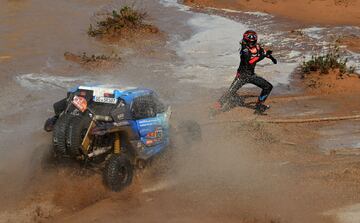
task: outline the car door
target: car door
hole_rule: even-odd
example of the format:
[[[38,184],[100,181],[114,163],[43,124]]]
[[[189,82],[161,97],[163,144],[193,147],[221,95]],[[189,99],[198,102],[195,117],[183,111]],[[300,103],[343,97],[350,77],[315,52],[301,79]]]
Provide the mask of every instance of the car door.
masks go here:
[[[144,152],[149,156],[153,155],[159,152],[167,146],[169,142],[168,137],[168,123],[166,115],[160,108],[159,110],[158,104],[153,95],[147,95],[145,96],[140,96],[134,99],[133,104],[131,109],[133,118],[135,120],[140,137],[141,141],[145,146]]]

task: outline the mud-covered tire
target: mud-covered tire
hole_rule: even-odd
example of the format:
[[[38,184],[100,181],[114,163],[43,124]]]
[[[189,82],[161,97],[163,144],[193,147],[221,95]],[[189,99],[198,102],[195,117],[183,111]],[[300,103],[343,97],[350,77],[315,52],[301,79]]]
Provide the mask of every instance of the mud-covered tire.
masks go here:
[[[69,114],[63,114],[57,120],[53,130],[53,142],[54,154],[57,156],[63,156],[65,155],[67,150],[66,145],[66,139],[68,127],[69,123],[71,119],[71,115]]]
[[[71,157],[76,157],[82,154],[81,149],[81,145],[84,137],[89,127],[91,120],[87,115],[83,115],[81,116],[75,116],[70,120],[68,128],[68,132],[66,144],[67,144],[67,151]]]
[[[126,156],[122,155],[112,155],[108,161],[104,169],[103,175],[103,179],[105,184],[110,190],[115,191],[120,191],[126,187],[131,184],[133,176],[134,169],[130,161]]]

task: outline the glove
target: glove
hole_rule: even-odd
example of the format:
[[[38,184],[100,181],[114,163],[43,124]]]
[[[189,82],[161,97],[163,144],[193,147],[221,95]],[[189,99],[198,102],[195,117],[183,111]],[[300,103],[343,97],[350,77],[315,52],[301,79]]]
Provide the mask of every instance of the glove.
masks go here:
[[[277,64],[277,60],[274,58],[272,58],[272,62],[275,64]]]
[[[277,64],[277,60],[271,55],[269,55],[268,58],[272,60],[271,61],[275,64]]]
[[[260,56],[260,60],[261,60],[267,57],[267,52],[262,48],[261,47],[259,52]]]

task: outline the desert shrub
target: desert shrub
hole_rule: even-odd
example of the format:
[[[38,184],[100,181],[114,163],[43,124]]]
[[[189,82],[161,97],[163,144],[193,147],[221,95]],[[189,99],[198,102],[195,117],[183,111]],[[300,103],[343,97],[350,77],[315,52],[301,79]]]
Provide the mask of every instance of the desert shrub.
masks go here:
[[[65,59],[76,62],[81,63],[85,63],[101,61],[120,61],[121,59],[117,54],[113,54],[109,56],[103,54],[99,55],[94,55],[96,54],[89,55],[85,52],[84,51],[81,55],[68,52],[65,52],[64,55]]]
[[[101,35],[112,34],[120,31],[123,29],[135,29],[144,26],[144,20],[146,16],[145,12],[138,11],[131,6],[123,6],[118,10],[113,10],[110,12],[105,14],[105,17],[98,21],[94,27],[91,23],[87,32],[89,36],[94,37]]]
[[[348,67],[347,64],[347,58],[344,58],[341,53],[338,45],[334,45],[329,47],[329,51],[326,53],[322,55],[318,55],[312,56],[310,60],[306,61],[305,61],[301,64],[301,68],[302,74],[308,74],[312,72],[319,72],[322,74],[328,74],[330,70],[337,69],[338,69],[341,74],[350,73],[354,73],[356,68],[352,67]]]
[[[101,60],[107,60],[105,61],[116,60],[121,60],[119,56],[117,55],[113,55],[109,56],[105,55],[101,54],[103,55],[94,55],[94,54],[89,56],[84,52],[80,57],[82,61],[87,62],[93,62]]]

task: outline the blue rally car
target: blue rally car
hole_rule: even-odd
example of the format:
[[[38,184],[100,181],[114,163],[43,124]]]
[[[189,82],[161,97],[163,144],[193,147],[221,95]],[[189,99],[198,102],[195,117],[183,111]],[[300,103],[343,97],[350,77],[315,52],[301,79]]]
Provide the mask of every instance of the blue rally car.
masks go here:
[[[47,120],[44,127],[46,131],[53,131],[53,136],[54,152],[57,157],[69,157],[91,163],[104,163],[104,182],[111,190],[118,191],[122,189],[131,183],[133,175],[134,167],[142,166],[150,158],[159,153],[169,146],[169,119],[171,114],[170,107],[165,106],[159,99],[155,92],[149,89],[140,88],[116,89],[98,86],[79,86],[69,91],[66,98],[54,104],[55,116]],[[191,128],[199,131],[200,127],[191,122]]]

